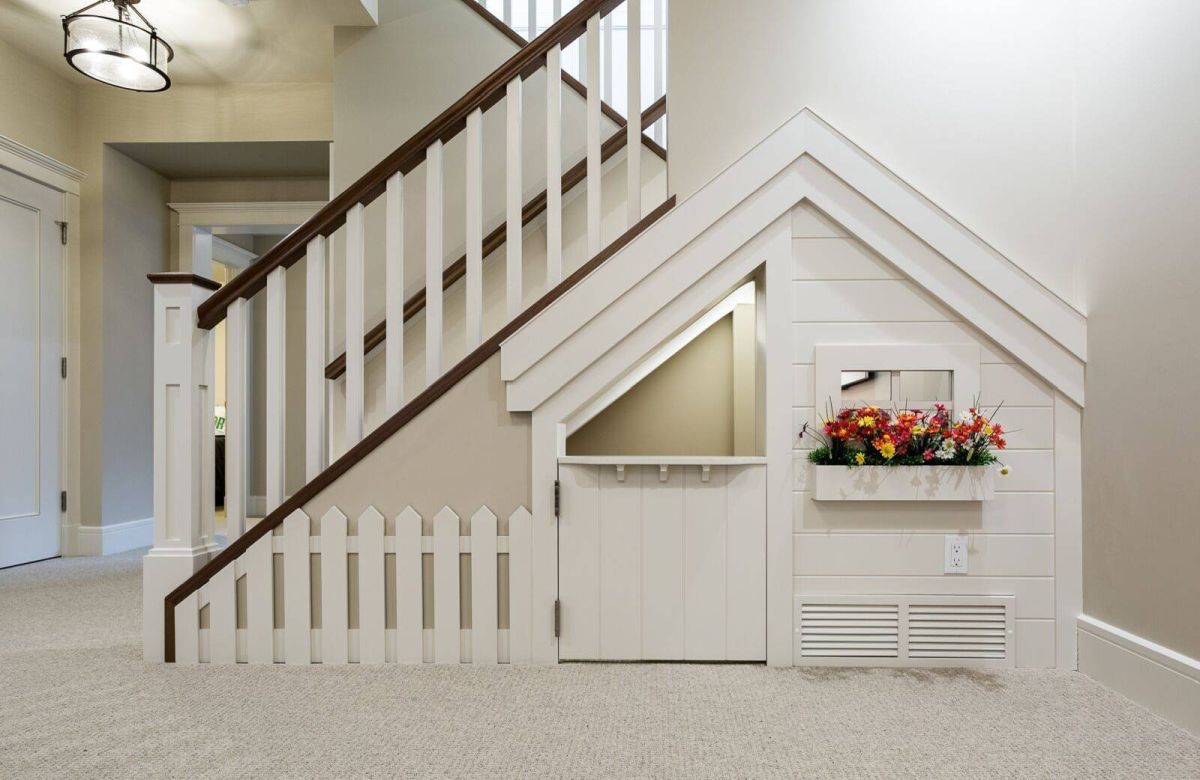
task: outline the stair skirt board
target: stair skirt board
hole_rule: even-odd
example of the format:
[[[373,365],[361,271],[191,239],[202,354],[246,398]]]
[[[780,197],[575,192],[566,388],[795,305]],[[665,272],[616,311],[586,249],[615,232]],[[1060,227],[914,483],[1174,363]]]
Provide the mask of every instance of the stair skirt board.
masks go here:
[[[1011,668],[1015,666],[1015,597],[1010,595],[982,596],[911,595],[901,596],[840,596],[806,595],[795,597],[794,663],[801,666],[933,667],[990,667]]]
[[[497,534],[498,517],[485,506],[471,516],[464,535],[459,516],[446,506],[432,518],[433,535],[423,535],[423,518],[409,506],[390,522],[370,506],[357,519],[357,534],[345,514],[334,506],[316,523],[299,509],[288,516],[279,531],[256,541],[247,551],[175,607],[176,663],[284,663],[288,664],[401,663],[530,663],[532,558],[531,515],[521,506],[508,517],[508,534]]]

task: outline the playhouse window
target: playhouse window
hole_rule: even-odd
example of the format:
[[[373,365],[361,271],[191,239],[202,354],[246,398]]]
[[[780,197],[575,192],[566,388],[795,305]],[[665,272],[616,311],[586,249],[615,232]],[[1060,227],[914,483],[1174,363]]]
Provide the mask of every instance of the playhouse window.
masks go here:
[[[953,372],[948,370],[907,370],[891,371],[869,370],[843,370],[840,377],[842,405],[863,405],[898,406],[924,408],[938,402],[950,404],[953,398]]]

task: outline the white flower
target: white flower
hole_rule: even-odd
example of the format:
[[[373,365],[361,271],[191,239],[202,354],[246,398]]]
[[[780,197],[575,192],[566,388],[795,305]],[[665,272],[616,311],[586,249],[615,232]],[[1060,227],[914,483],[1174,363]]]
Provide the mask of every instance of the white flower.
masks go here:
[[[973,422],[974,416],[968,411],[962,411],[958,416],[959,421],[964,423],[968,423]]]
[[[940,460],[952,460],[955,455],[955,445],[950,439],[944,439],[935,454],[936,458]]]

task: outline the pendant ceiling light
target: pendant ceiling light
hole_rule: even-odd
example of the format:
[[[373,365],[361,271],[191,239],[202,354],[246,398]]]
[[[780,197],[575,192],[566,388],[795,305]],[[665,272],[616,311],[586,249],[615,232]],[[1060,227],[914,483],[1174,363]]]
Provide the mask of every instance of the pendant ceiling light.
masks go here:
[[[125,89],[142,92],[157,92],[169,89],[168,64],[173,58],[173,49],[158,36],[155,28],[135,7],[139,0],[100,0],[63,18],[64,41],[64,56],[72,67],[90,78]]]

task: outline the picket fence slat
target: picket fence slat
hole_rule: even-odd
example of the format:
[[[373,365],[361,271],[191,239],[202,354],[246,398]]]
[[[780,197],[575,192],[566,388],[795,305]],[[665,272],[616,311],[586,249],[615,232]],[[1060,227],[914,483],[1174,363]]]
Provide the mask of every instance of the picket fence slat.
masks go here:
[[[210,659],[211,663],[235,663],[237,659],[236,586],[234,567],[228,566],[219,571],[206,586],[209,593],[209,625]]]
[[[175,607],[176,643],[176,663],[186,665],[197,664],[199,660],[199,592],[193,592]]]
[[[531,662],[532,590],[532,517],[526,508],[520,507],[509,518],[509,575],[510,609],[509,647],[510,663],[526,664]]]
[[[321,531],[322,551],[321,555],[322,623],[322,663],[327,664],[345,664],[348,660],[348,612],[346,540],[347,516],[335,507],[326,512],[321,521]]]
[[[498,621],[497,606],[497,519],[495,514],[485,507],[481,507],[471,518],[471,576],[472,596],[471,627],[471,661],[476,664],[496,664],[498,651],[497,636]]]
[[[422,518],[409,506],[397,516],[395,523],[396,557],[397,663],[415,664],[423,662],[423,586],[422,563]]]
[[[461,662],[460,614],[459,517],[446,506],[434,517],[434,599],[435,663],[456,664]]]
[[[369,507],[360,516],[358,521],[359,629],[359,663],[378,664],[385,662],[385,644],[384,639],[385,619],[384,568],[384,518],[375,508]]]
[[[423,519],[410,505],[395,517],[394,532],[389,535],[385,517],[370,505],[357,518],[357,534],[349,535],[349,518],[337,507],[330,508],[321,519],[315,536],[310,516],[298,509],[286,518],[281,533],[262,537],[241,557],[215,574],[208,584],[176,607],[176,654],[179,663],[285,663],[289,665],[364,663],[476,663],[530,663],[532,601],[531,514],[522,506],[509,515],[509,535],[498,535],[499,517],[485,505],[475,510],[464,533],[457,513],[445,506],[433,517],[433,535],[423,535]],[[508,555],[509,628],[500,629],[501,555]],[[350,629],[349,558],[357,555],[357,628]],[[387,558],[394,555],[395,629],[388,629]],[[275,556],[279,556],[282,587],[280,614],[276,614]],[[470,568],[470,594],[461,592],[462,566]],[[313,599],[320,599],[321,628],[314,626]],[[320,583],[313,579],[311,555],[319,555]],[[426,628],[425,604],[433,603],[433,628]],[[245,604],[238,604],[238,578],[245,578]],[[426,555],[432,556],[432,582],[425,582]],[[200,630],[201,609],[208,607],[208,629]],[[244,629],[239,628],[239,609],[244,610]],[[464,622],[470,596],[469,629]]]
[[[274,662],[274,642],[273,557],[272,541],[269,534],[254,543],[246,553],[246,588],[248,660],[251,664],[270,664]]]
[[[296,665],[311,663],[311,599],[309,551],[310,519],[302,510],[296,510],[284,520],[284,573],[285,629],[284,658],[287,664]]]

